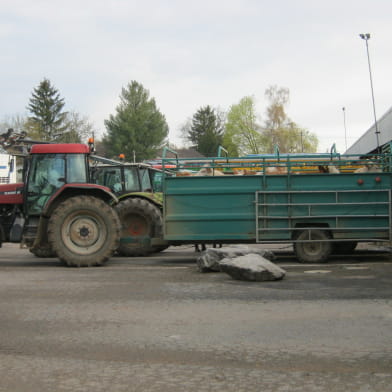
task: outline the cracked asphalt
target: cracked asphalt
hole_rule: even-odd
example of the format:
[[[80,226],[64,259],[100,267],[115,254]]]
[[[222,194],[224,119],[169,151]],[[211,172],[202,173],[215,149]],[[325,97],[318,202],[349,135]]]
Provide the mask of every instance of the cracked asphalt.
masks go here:
[[[392,253],[363,247],[352,256],[334,256],[328,264],[316,265],[298,264],[288,249],[277,250],[277,264],[288,272],[283,281],[254,283],[235,281],[223,273],[202,274],[197,271],[193,249],[189,247],[173,248],[147,258],[113,258],[103,267],[84,269],[65,268],[57,259],[39,259],[12,244],[4,244],[0,252],[0,392],[93,391],[172,391],[287,391],[372,392],[391,391],[392,382]]]

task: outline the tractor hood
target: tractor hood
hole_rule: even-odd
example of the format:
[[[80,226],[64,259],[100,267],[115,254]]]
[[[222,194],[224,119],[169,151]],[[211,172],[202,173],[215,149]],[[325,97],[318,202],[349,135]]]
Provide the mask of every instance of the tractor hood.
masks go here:
[[[0,205],[3,204],[23,204],[23,192],[24,184],[22,183],[14,183],[10,184],[0,184]]]

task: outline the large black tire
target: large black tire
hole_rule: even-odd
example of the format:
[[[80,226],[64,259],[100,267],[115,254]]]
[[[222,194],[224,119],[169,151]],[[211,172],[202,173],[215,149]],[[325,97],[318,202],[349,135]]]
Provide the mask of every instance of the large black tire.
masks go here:
[[[98,266],[103,264],[113,253],[118,246],[119,242],[120,222],[116,212],[106,203],[101,199],[91,196],[75,196],[61,203],[54,211],[49,220],[48,229],[48,238],[49,244],[61,260],[69,266],[82,267]]]
[[[350,242],[337,242],[333,244],[332,253],[335,254],[345,255],[352,254],[354,251],[357,245],[357,242],[353,241],[348,241]]]
[[[57,257],[57,255],[49,245],[48,243],[47,246],[43,246],[36,248],[30,248],[29,251],[37,257],[40,258],[50,258]]]
[[[119,202],[115,208],[120,218],[122,227],[121,232],[121,241],[118,250],[119,255],[131,257],[138,256],[143,256],[164,250],[166,246],[153,246],[149,244],[149,239],[154,238],[161,238],[163,235],[163,225],[162,214],[159,208],[147,200],[140,198],[129,198]],[[130,239],[133,241],[126,241]]]
[[[294,250],[299,261],[305,263],[321,263],[326,262],[332,250],[331,242],[326,240],[330,239],[330,235],[325,230],[304,230],[298,233],[295,239],[298,241],[311,239],[313,242],[294,242]],[[326,241],[324,242],[319,242],[318,240]]]

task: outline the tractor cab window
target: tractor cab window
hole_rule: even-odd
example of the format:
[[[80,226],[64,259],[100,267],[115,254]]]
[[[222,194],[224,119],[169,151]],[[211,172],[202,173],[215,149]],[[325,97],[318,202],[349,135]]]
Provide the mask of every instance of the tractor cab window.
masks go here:
[[[37,191],[37,187],[41,192],[45,193],[49,192],[51,186],[57,189],[63,185],[65,181],[65,162],[64,155],[60,154],[47,154],[43,155],[37,155],[33,157],[31,171],[29,186],[29,191]]]
[[[101,167],[94,167],[92,170],[92,181],[97,184],[101,185],[105,185],[105,181],[106,175],[105,169]]]
[[[124,169],[125,185],[125,189],[129,192],[135,192],[140,191],[140,186],[138,177],[137,168],[131,167],[125,167]]]
[[[140,173],[141,187],[142,187],[141,191],[144,192],[152,192],[152,187],[151,180],[148,169],[140,169]]]
[[[33,156],[28,186],[27,201],[27,206],[30,214],[39,213],[42,211],[47,201],[65,182],[65,158],[64,154],[50,154],[40,155],[38,154]]]
[[[122,191],[121,170],[120,168],[112,168],[109,170],[107,170],[107,176],[106,178],[107,184],[104,185],[108,186],[114,193],[119,193]]]
[[[94,182],[100,185],[103,185],[109,188],[115,193],[120,193],[122,190],[121,169],[119,167],[104,166],[95,168]]]
[[[67,183],[87,183],[86,160],[84,155],[78,154],[67,154]]]
[[[163,173],[159,171],[151,170],[152,181],[153,187],[154,192],[162,192],[162,185],[163,177]]]

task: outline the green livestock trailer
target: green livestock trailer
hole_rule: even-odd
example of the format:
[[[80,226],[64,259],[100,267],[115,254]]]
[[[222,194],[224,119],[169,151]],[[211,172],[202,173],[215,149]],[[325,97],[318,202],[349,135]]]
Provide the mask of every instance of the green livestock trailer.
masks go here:
[[[164,238],[171,244],[196,243],[292,243],[297,257],[301,262],[324,262],[332,252],[346,253],[353,251],[358,242],[372,242],[391,241],[391,159],[390,148],[377,155],[365,156],[346,156],[338,154],[333,147],[330,154],[281,155],[277,150],[275,154],[240,158],[217,157],[194,161],[178,159],[175,152],[167,149],[163,154],[163,164],[176,164],[177,175],[163,178],[163,204]],[[202,168],[197,173],[189,171],[189,166]]]

